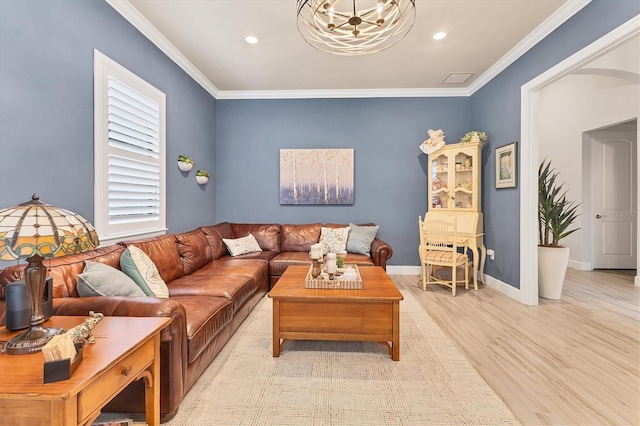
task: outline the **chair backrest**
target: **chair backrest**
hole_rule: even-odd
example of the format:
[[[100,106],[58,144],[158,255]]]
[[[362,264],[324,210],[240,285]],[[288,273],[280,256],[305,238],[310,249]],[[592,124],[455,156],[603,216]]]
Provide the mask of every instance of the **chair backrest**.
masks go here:
[[[448,222],[440,220],[428,220],[426,217],[424,221],[419,216],[420,242],[421,249],[426,250],[448,251],[457,252],[458,245],[457,242],[457,220],[455,217],[453,222]]]

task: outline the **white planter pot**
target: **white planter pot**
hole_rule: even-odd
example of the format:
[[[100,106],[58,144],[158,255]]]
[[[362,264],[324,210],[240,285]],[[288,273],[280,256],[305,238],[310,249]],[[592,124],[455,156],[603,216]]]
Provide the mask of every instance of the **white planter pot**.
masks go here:
[[[538,246],[538,272],[539,296],[548,299],[560,299],[564,280],[568,263],[570,251],[569,247],[542,247]]]
[[[202,185],[207,183],[209,179],[209,177],[205,176],[196,176],[196,179],[197,183]]]
[[[186,172],[190,171],[193,167],[193,163],[189,163],[180,161],[178,161],[178,167],[181,171]]]

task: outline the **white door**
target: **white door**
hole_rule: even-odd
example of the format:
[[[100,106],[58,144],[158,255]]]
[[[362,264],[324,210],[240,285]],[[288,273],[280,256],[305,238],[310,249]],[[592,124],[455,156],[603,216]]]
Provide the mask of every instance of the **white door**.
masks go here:
[[[636,133],[635,126],[624,125],[613,128],[591,132],[591,155],[592,181],[591,192],[592,206],[593,254],[593,269],[636,269],[637,208],[636,191]]]

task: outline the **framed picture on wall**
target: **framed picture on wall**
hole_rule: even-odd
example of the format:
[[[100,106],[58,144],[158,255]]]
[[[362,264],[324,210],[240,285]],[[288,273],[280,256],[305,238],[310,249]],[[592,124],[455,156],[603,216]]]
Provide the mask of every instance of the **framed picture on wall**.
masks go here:
[[[496,188],[512,188],[516,187],[517,169],[516,142],[512,142],[512,143],[496,148],[495,153],[496,175]]]
[[[280,149],[280,205],[297,205],[326,204],[330,205],[354,203],[354,149]]]

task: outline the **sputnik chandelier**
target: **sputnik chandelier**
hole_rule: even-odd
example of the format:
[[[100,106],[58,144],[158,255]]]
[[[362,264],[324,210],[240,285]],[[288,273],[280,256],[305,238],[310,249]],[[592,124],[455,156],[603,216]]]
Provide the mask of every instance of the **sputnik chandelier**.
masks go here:
[[[315,48],[330,53],[340,55],[362,55],[381,51],[390,48],[404,38],[411,28],[415,17],[415,0],[297,0],[297,23],[298,29],[305,41]]]

